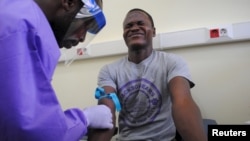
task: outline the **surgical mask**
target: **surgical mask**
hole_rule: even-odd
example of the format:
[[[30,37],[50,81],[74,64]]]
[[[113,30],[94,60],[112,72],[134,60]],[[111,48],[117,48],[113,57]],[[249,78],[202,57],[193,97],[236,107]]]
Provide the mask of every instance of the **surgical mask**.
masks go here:
[[[85,4],[83,6],[77,14],[74,20],[71,24],[65,37],[65,42],[69,41],[73,41],[71,42],[67,42],[70,43],[73,47],[74,45],[74,40],[76,44],[80,38],[83,42],[80,43],[76,46],[69,49],[65,48],[61,49],[62,53],[62,59],[66,62],[64,62],[66,66],[68,66],[80,55],[85,52],[89,46],[89,44],[94,38],[99,31],[105,26],[106,22],[105,17],[101,9],[97,4],[95,0],[83,0],[81,1]]]

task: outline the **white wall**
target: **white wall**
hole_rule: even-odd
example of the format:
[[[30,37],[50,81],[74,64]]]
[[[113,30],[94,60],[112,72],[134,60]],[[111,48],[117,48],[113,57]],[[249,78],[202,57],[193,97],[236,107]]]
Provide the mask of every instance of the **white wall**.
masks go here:
[[[200,107],[203,117],[216,119],[218,123],[225,124],[239,124],[244,122],[250,120],[250,74],[250,41],[238,42],[199,46],[184,48],[163,50],[167,52],[172,52],[181,55],[188,61],[191,73],[196,84],[192,91],[195,100]],[[122,0],[104,0],[104,10],[107,20],[107,25],[93,41],[95,43],[99,43],[107,41],[113,41],[122,39],[122,22],[125,15],[128,10],[137,7],[145,9],[153,16],[158,33],[170,32],[222,24],[228,24],[240,22],[250,21],[250,0],[187,0],[183,1],[177,0]],[[75,61],[70,67],[65,67],[62,62],[58,66],[55,72],[54,78],[52,82],[58,97],[64,109],[72,107],[85,107],[91,105],[95,105],[94,93],[96,86],[98,71],[103,65],[111,62],[119,58],[124,55],[113,56]]]

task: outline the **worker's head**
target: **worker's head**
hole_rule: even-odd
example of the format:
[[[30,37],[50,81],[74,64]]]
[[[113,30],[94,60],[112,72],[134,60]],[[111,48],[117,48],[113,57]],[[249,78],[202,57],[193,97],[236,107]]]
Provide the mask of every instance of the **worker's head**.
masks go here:
[[[76,45],[80,42],[86,41],[86,31],[94,35],[102,29],[106,23],[105,18],[102,12],[102,0],[35,0],[44,13],[52,29],[58,44],[60,48],[64,47],[69,48]]]
[[[76,15],[79,11],[84,5],[82,1],[80,0],[35,0],[44,13],[52,29],[58,44],[59,45],[60,45],[70,25],[75,18]]]
[[[64,47],[67,48],[72,48],[70,47],[75,46],[80,42],[87,42],[91,41],[96,34],[104,27],[106,23],[104,15],[102,11],[102,0],[80,0],[84,3],[82,7],[76,15],[63,39],[60,43],[60,48]]]

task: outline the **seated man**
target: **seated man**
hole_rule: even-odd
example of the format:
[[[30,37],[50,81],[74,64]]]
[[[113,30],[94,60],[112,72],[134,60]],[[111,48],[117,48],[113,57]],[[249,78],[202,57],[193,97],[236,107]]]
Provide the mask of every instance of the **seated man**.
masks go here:
[[[176,128],[185,141],[206,141],[207,139],[203,126],[201,114],[199,108],[192,98],[190,90],[194,85],[191,78],[186,62],[180,57],[174,54],[157,51],[153,49],[153,38],[156,34],[153,19],[147,12],[141,9],[132,9],[127,14],[123,23],[123,37],[128,48],[128,55],[110,64],[105,65],[100,71],[98,79],[98,86],[102,87],[106,94],[112,93],[116,93],[121,104],[121,110],[119,114],[119,132],[118,141],[170,141],[175,140]],[[89,140],[94,141],[109,141],[113,135],[114,129],[112,130],[95,130],[89,136]],[[99,104],[104,104],[111,108],[115,126],[115,105],[112,99],[106,98],[99,99]]]

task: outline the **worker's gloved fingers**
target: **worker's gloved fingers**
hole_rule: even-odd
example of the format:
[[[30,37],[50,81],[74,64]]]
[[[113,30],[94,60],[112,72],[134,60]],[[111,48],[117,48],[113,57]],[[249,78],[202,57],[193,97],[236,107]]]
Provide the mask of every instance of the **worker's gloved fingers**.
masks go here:
[[[113,127],[112,114],[110,108],[104,105],[95,105],[97,106],[92,106],[84,109],[83,112],[86,118],[88,127],[91,128],[110,129],[114,128]]]

